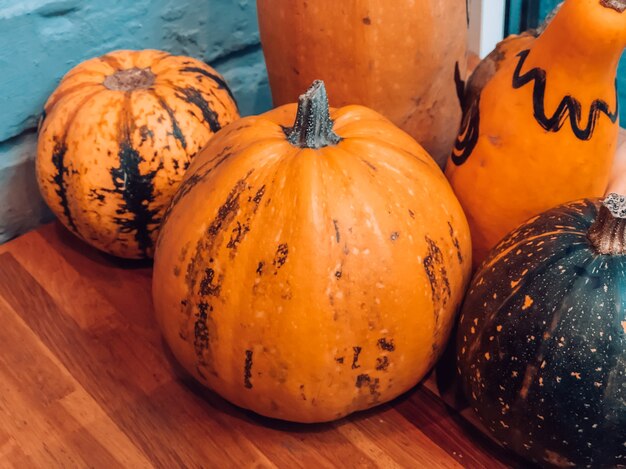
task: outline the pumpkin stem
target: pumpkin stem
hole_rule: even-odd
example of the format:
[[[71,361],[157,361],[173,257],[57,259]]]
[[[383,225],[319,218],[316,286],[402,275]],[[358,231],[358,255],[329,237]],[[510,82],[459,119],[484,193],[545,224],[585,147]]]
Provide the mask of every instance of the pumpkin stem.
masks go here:
[[[626,10],[626,0],[601,0],[600,3],[604,6],[608,8],[611,8],[617,11],[617,12],[622,13]]]
[[[543,22],[535,31],[535,33],[537,36],[543,33],[550,23],[556,16],[560,11],[562,6],[563,6],[564,2],[560,2],[557,6],[553,8],[553,9],[546,17]]]
[[[610,193],[605,199],[599,211],[598,217],[589,229],[588,236],[597,253],[604,255],[626,255],[626,197],[615,193]]]
[[[105,87],[111,90],[128,92],[138,89],[143,89],[151,87],[154,83],[156,78],[153,72],[148,68],[129,68],[131,69],[120,70],[113,74],[107,76],[103,83]]]
[[[330,113],[328,100],[324,82],[320,80],[316,80],[306,92],[299,97],[296,119],[293,127],[283,129],[289,142],[293,145],[302,148],[319,149],[328,146],[337,144],[342,140],[333,130],[333,122],[330,117]]]

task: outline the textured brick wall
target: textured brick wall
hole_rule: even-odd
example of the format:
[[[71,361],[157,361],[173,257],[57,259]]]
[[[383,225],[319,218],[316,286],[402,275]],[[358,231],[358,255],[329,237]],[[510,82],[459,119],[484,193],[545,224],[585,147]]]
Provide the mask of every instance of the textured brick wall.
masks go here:
[[[197,57],[211,64],[226,77],[238,101],[243,114],[257,113],[270,107],[270,97],[257,28],[255,0],[76,0],[23,0],[7,2],[0,0],[0,243],[52,218],[38,195],[34,174],[34,159],[36,144],[35,126],[45,100],[68,70],[81,61],[117,49],[155,48]]]

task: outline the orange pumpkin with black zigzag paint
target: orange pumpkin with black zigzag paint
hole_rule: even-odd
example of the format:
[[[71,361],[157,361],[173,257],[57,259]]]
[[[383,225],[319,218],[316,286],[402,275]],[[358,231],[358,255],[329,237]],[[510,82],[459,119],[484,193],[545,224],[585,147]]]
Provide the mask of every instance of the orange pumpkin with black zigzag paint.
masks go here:
[[[537,35],[527,34],[507,39],[481,64],[470,79],[464,98],[464,121],[453,152],[446,169],[446,173],[467,215],[472,232],[474,261],[477,265],[504,235],[530,217],[562,203],[581,198],[602,196],[607,185],[616,148],[619,128],[615,81],[619,59],[626,44],[626,0],[567,0],[544,30]]]

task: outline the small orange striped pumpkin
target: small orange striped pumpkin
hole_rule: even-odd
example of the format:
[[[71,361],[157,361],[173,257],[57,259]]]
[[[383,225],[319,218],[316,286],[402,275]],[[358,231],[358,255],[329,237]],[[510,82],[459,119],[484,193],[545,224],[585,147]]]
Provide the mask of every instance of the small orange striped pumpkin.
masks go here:
[[[88,243],[108,253],[125,258],[148,258],[152,255],[162,216],[192,159],[219,129],[239,117],[236,102],[224,80],[215,70],[198,60],[154,50],[139,51],[117,51],[83,62],[68,73],[48,100],[40,127],[36,167],[39,186],[44,199],[65,226]]]

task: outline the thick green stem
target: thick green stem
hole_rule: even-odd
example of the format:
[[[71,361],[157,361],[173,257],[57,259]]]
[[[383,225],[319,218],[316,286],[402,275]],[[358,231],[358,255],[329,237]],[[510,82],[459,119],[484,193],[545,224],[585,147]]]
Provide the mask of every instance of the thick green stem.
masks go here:
[[[299,97],[296,119],[293,127],[284,129],[287,139],[292,145],[304,148],[319,149],[328,146],[338,144],[341,139],[333,130],[333,122],[330,117],[329,105],[325,87],[323,81],[317,79],[307,91],[307,92]]]
[[[610,193],[603,202],[596,220],[589,229],[588,236],[594,248],[599,254],[608,255],[626,255],[626,197],[615,193]]]

